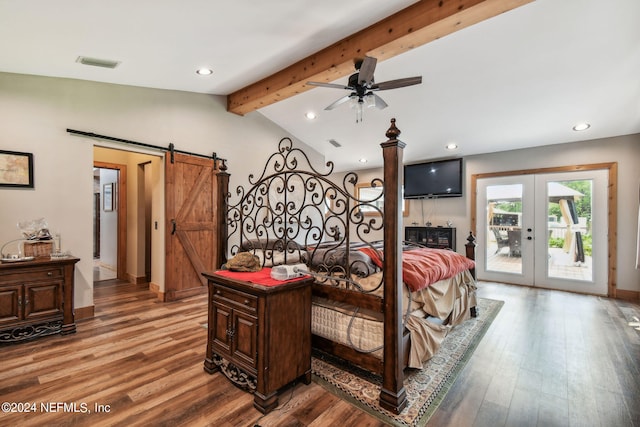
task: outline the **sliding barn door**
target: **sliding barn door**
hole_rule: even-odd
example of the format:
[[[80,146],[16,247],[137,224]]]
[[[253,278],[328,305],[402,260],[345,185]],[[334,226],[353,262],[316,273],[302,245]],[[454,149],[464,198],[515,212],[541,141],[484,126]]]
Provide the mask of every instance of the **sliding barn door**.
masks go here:
[[[215,263],[217,247],[216,210],[216,185],[214,160],[176,153],[172,155],[168,153],[165,158],[165,171],[166,183],[165,187],[166,221],[165,301],[171,301],[206,291],[206,281],[202,275],[203,271],[212,271],[216,269]]]

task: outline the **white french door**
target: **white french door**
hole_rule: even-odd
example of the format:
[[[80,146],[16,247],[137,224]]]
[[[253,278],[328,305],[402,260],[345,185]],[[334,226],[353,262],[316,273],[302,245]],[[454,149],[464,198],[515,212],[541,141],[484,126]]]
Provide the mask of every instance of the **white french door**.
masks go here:
[[[589,170],[583,171],[506,176],[477,179],[477,236],[479,244],[477,254],[477,273],[479,279],[534,286],[585,293],[606,295],[608,288],[608,247],[607,243],[608,207],[608,170]]]

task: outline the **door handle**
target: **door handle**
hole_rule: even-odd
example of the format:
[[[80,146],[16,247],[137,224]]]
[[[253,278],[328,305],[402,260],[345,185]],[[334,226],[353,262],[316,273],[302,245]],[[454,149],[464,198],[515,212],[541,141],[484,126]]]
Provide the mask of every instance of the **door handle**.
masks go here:
[[[171,222],[172,224],[172,228],[171,235],[174,235],[176,232],[176,227],[177,227],[175,219],[172,219]]]

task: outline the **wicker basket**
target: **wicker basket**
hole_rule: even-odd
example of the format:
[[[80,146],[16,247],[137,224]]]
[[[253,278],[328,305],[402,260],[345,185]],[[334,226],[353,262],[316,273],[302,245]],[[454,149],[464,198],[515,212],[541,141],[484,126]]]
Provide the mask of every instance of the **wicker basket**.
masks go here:
[[[26,257],[31,257],[40,258],[49,257],[53,251],[53,241],[25,241],[23,249],[24,255]]]

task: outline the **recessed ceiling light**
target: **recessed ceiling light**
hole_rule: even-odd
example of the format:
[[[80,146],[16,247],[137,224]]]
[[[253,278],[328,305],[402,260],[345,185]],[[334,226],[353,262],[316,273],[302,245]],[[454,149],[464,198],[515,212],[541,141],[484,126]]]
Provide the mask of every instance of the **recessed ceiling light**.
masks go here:
[[[310,111],[306,113],[305,116],[307,119],[312,120],[316,118],[317,116],[315,112],[311,111]]]
[[[454,150],[458,148],[458,145],[454,143],[450,143],[445,146],[445,148],[448,150]]]
[[[366,158],[362,158],[358,160],[360,161],[358,162],[363,163],[367,163],[367,159]]]
[[[574,125],[572,129],[575,131],[582,131],[587,129],[590,128],[590,124],[588,123],[579,123],[579,124]]]
[[[207,68],[203,68],[196,70],[196,72],[199,75],[211,75],[213,72],[213,70]]]

